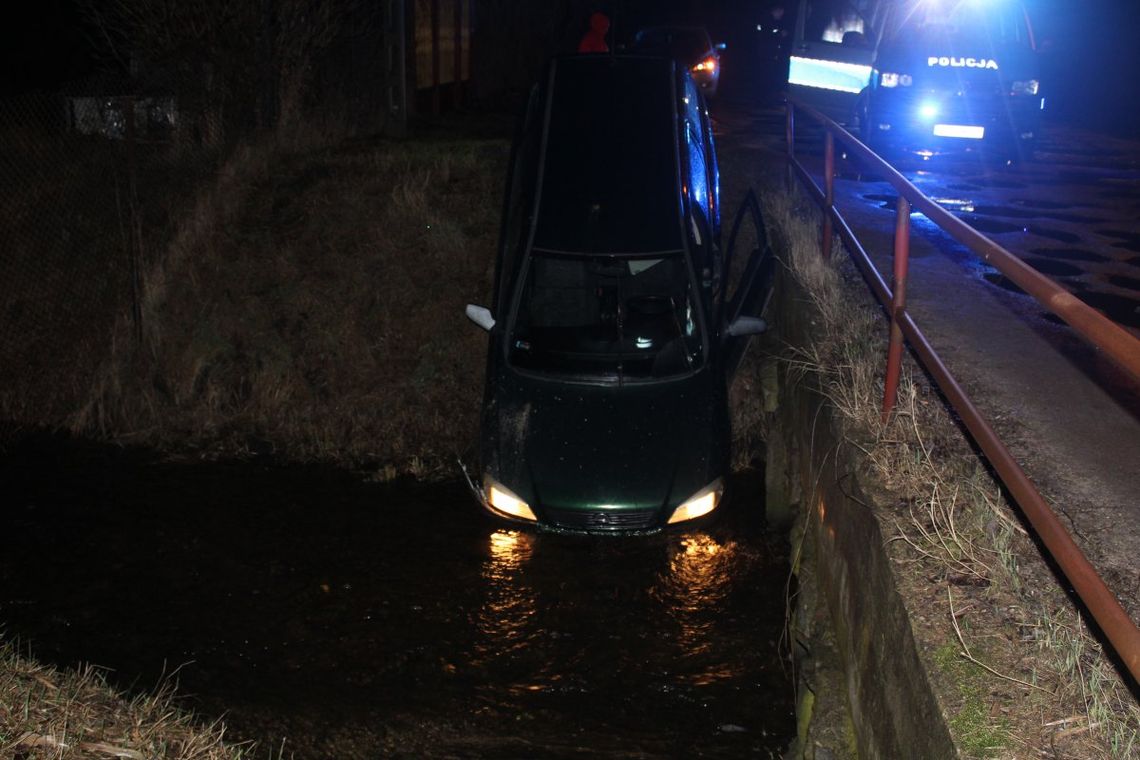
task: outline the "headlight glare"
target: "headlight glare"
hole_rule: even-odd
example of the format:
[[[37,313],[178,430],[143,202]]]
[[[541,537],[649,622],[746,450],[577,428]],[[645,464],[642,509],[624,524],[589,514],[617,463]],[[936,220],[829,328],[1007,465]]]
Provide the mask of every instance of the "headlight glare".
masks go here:
[[[484,491],[486,503],[491,509],[508,517],[530,521],[538,520],[527,503],[492,478],[487,475],[484,485]]]
[[[710,56],[691,67],[694,73],[705,72],[714,72],[717,67],[717,61],[715,57]]]
[[[723,491],[723,483],[719,478],[694,495],[676,508],[668,520],[668,524],[673,524],[695,519],[709,514],[719,505]]]

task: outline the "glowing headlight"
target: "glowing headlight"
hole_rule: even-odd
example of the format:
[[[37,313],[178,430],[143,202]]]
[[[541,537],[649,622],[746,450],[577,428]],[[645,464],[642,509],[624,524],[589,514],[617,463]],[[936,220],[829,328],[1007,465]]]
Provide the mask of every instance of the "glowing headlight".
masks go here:
[[[669,519],[668,524],[678,523],[698,518],[711,513],[719,504],[723,491],[723,483],[719,478],[676,508]]]
[[[711,56],[694,65],[691,70],[695,73],[700,72],[714,72],[717,66],[717,62],[715,58]]]
[[[495,511],[509,517],[531,521],[536,521],[537,519],[529,505],[499,483],[487,476],[484,482],[484,493],[487,504]]]
[[[937,117],[940,109],[938,104],[928,100],[920,105],[918,111],[920,117],[927,120],[932,120]]]
[[[1011,86],[1011,94],[1016,95],[1037,95],[1039,90],[1039,84],[1038,80],[1024,80],[1022,81],[1014,81]]]

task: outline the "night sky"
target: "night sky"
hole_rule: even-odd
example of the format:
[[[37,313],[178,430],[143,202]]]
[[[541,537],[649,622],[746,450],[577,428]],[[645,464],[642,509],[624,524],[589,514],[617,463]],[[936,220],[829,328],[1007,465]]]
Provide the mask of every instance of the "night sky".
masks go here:
[[[1126,136],[1136,136],[1140,131],[1140,3],[1135,0],[1031,0],[1029,7],[1039,42],[1051,43],[1043,53],[1043,89],[1049,99],[1048,108],[1061,119],[1085,124]]]
[[[1076,122],[1125,136],[1140,134],[1140,2],[1134,0],[1027,0],[1039,42],[1047,43],[1042,54],[1044,92],[1048,100],[1048,112],[1054,121]],[[74,0],[38,0],[33,9],[20,16],[9,16],[0,33],[0,93],[9,94],[35,89],[53,89],[91,72],[93,56]],[[744,0],[658,0],[650,4],[660,16],[670,6],[688,16],[699,15],[702,5],[711,16],[720,6],[742,7]],[[598,5],[626,9],[628,16],[647,5],[639,0],[609,0]],[[753,0],[758,10],[776,0]],[[548,0],[553,12],[557,12],[562,3]],[[998,0],[965,0],[969,2],[985,2]]]
[[[91,47],[81,24],[80,15],[73,0],[37,0],[36,5],[20,14],[9,8],[4,22],[0,28],[0,94],[12,94],[34,89],[56,89],[64,83],[90,73],[92,64]]]

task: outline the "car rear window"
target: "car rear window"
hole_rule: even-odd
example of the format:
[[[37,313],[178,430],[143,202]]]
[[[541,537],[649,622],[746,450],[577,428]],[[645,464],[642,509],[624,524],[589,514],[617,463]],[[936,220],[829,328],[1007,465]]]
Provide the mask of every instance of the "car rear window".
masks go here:
[[[559,60],[555,71],[541,195],[534,244],[539,249],[585,253],[646,253],[682,250],[674,130],[673,77],[670,63],[660,59],[590,57]]]

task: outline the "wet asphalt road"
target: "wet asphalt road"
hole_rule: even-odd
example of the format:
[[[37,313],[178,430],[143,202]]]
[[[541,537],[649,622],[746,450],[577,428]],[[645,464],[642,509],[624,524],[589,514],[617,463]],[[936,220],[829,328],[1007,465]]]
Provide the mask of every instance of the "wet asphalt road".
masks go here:
[[[0,462],[6,547],[0,558],[0,616],[7,631],[42,660],[68,666],[84,660],[108,668],[113,684],[144,692],[174,669],[188,705],[208,720],[225,715],[231,739],[253,739],[301,758],[443,757],[776,757],[795,731],[789,668],[781,643],[787,578],[786,539],[764,531],[759,476],[737,478],[721,519],[704,530],[631,538],[552,535],[512,531],[484,517],[462,485],[369,484],[339,471],[248,463],[164,463],[141,454],[41,439],[9,451]]]
[[[928,156],[915,153],[895,153],[887,157],[924,194],[1046,275],[1053,278],[1080,299],[1140,337],[1140,143],[1095,133],[1078,126],[1048,122],[1032,160],[1006,165],[987,154],[962,152]],[[784,126],[782,107],[774,95],[757,95],[745,88],[730,89],[718,107],[720,143],[735,142],[777,154],[783,152]],[[885,232],[892,231],[897,193],[889,184],[853,160],[837,161],[836,203],[846,213],[854,213]],[[804,127],[806,118],[799,123],[797,155],[818,177],[822,170],[822,139]],[[978,265],[976,275],[992,285],[1019,295],[1022,291],[991,266]],[[1040,318],[1056,322],[1056,318],[1039,309]]]

